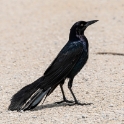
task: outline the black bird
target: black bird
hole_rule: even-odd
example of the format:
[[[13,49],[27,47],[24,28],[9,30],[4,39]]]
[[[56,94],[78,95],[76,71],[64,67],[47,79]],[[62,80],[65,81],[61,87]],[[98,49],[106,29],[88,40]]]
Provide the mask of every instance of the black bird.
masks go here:
[[[88,57],[88,41],[84,34],[85,29],[90,25],[98,21],[99,20],[92,20],[94,21],[89,21],[87,22],[83,21],[79,21],[74,24],[71,28],[70,31],[69,40],[65,46],[62,49],[54,60],[47,69],[43,75],[43,76],[38,79],[31,84],[28,85],[24,87],[20,90],[14,95],[13,96],[11,100],[11,103],[8,109],[13,111],[14,110],[20,111],[23,110],[28,110],[32,109],[38,105],[41,101],[44,97],[44,99],[51,94],[58,85],[60,85],[61,91],[63,96],[63,100],[61,102],[57,102],[59,103],[66,102],[71,103],[72,101],[67,100],[64,93],[63,86],[65,79],[69,78],[68,87],[74,99],[73,103],[76,104],[81,105],[85,105],[83,104],[78,102],[72,90],[72,85],[74,77],[76,76],[79,71],[80,71],[87,61]]]

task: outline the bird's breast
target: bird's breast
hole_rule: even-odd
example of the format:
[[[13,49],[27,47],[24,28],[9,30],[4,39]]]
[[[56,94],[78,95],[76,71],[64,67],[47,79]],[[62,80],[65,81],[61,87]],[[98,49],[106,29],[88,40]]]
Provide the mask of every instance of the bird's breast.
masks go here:
[[[68,76],[70,78],[76,76],[74,75],[78,75],[77,74],[83,67],[86,63],[88,59],[88,54],[87,49],[85,52],[84,50],[79,60],[75,65],[71,71]]]

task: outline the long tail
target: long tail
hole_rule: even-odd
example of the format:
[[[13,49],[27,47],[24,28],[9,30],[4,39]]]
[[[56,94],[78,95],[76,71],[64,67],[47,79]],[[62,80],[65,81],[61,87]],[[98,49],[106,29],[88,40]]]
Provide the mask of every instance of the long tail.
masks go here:
[[[13,96],[11,100],[11,103],[8,109],[13,111],[15,110],[19,111],[23,110],[23,111],[32,109],[38,105],[45,95],[47,95],[51,88],[45,89],[47,90],[41,89],[41,85],[44,78],[45,77],[42,77],[40,78],[32,83],[33,84],[30,84],[24,87],[14,95]]]

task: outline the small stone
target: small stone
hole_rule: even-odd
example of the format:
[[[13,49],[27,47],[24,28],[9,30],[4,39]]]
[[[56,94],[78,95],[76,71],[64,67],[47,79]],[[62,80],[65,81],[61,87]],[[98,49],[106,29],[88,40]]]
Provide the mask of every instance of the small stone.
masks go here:
[[[108,106],[111,107],[113,107],[113,105]]]
[[[89,94],[88,90],[86,93],[87,94]]]

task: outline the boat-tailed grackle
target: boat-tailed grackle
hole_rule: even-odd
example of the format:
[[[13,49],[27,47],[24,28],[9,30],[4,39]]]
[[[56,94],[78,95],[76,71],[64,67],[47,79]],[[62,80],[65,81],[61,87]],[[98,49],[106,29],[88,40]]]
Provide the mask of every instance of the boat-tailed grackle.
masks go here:
[[[38,105],[41,101],[44,97],[44,99],[51,94],[58,85],[60,85],[63,97],[63,100],[57,103],[59,103],[66,102],[71,103],[72,101],[67,100],[64,93],[63,86],[64,83],[67,78],[69,79],[68,86],[69,89],[74,99],[73,103],[76,104],[81,105],[85,105],[82,103],[78,102],[72,90],[73,79],[86,63],[88,58],[88,41],[84,34],[85,29],[90,25],[98,21],[99,20],[93,20],[91,21],[79,21],[74,24],[71,28],[70,31],[69,40],[66,44],[62,49],[54,60],[46,70],[42,77],[41,77],[32,83],[24,87],[20,90],[14,95],[13,96],[11,100],[11,103],[8,109],[13,111],[14,110],[20,111],[21,110],[28,110],[32,109]]]

